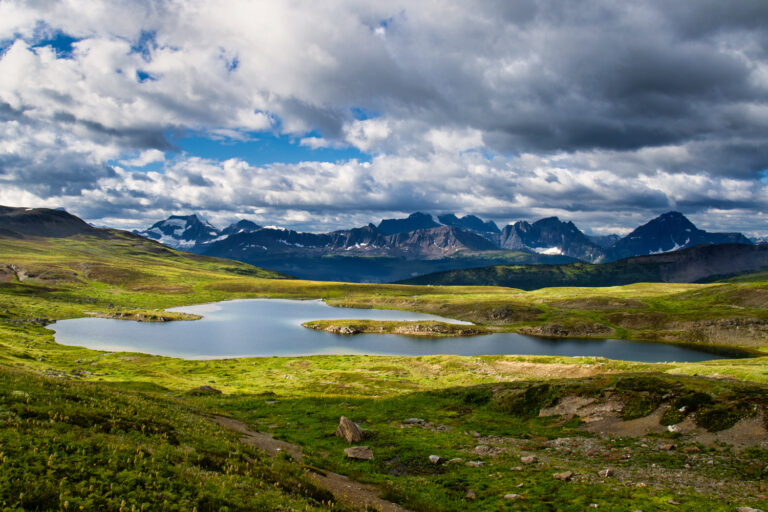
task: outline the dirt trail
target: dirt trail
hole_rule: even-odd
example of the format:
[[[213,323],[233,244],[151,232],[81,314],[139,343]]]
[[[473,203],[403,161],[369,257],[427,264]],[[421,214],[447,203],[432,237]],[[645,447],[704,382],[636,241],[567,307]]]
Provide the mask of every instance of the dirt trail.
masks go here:
[[[339,474],[311,467],[306,467],[309,471],[308,478],[318,486],[332,493],[338,501],[352,507],[363,510],[373,509],[382,512],[407,512],[407,510],[394,503],[379,498],[381,491],[376,486],[361,483]],[[286,451],[296,461],[301,463],[303,459],[303,452],[300,446],[274,439],[270,434],[253,431],[244,422],[223,416],[213,416],[210,418],[223,427],[241,434],[240,442],[256,447],[272,456]]]

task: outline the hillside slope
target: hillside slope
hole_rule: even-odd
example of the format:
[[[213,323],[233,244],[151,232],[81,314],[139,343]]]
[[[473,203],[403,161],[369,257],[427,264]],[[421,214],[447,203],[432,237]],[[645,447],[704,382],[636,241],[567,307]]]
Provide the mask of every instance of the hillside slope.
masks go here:
[[[405,280],[400,283],[424,285],[504,286],[528,290],[556,286],[615,286],[641,282],[664,282],[677,283],[710,281],[717,278],[748,272],[755,272],[768,268],[768,246],[756,246],[736,244],[703,245],[675,252],[626,259],[604,264],[573,263],[564,265],[504,265],[440,272]]]

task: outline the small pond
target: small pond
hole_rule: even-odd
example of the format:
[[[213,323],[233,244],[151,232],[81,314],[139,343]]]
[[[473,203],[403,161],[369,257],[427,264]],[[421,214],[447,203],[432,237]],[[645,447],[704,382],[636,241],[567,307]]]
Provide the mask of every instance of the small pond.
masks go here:
[[[426,314],[393,310],[334,308],[319,300],[309,301],[266,299],[249,299],[181,307],[171,310],[202,315],[201,320],[151,323],[99,318],[80,318],[59,321],[52,325],[57,343],[100,350],[137,352],[190,359],[202,359],[256,356],[295,356],[329,354],[428,355],[442,354],[473,355],[506,354],[572,356],[593,356],[634,361],[657,362],[669,361],[686,362],[738,357],[745,354],[715,352],[668,344],[634,342],[621,340],[543,339],[511,333],[500,333],[471,337],[447,338],[421,338],[392,335],[363,334],[344,336],[303,328],[301,323],[312,320],[335,319],[407,320],[436,320],[462,324],[468,323]]]

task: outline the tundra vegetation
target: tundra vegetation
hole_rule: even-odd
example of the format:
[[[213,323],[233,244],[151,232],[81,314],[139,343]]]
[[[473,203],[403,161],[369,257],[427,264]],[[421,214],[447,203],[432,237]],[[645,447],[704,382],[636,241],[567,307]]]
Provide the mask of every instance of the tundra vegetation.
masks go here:
[[[709,284],[640,284],[603,288],[547,288],[531,291],[497,287],[455,287],[351,284],[302,281],[240,263],[182,253],[127,234],[106,239],[86,236],[52,239],[0,239],[0,504],[8,510],[347,510],[363,508],[365,502],[342,498],[317,475],[339,473],[377,490],[384,500],[410,510],[554,510],[615,509],[730,511],[740,506],[768,508],[766,413],[768,406],[768,278],[762,273]],[[163,310],[173,306],[248,297],[321,298],[335,306],[407,309],[475,322],[477,330],[690,343],[748,350],[756,357],[695,363],[646,364],[591,358],[511,356],[428,356],[422,357],[334,356],[249,358],[197,361],[129,353],[112,353],[58,345],[46,325],[58,319],[92,315],[149,321],[185,320]],[[345,458],[346,442],[334,434],[343,415],[359,426],[372,460]],[[302,449],[264,452],[249,432],[264,432]],[[352,321],[359,330],[420,331],[407,323]],[[240,421],[249,431],[228,429],[216,416]]]

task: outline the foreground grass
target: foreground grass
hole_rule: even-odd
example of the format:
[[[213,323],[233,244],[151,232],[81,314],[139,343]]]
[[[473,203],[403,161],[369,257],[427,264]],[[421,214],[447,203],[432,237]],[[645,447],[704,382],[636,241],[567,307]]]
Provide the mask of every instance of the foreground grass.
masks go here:
[[[235,436],[216,427],[180,401],[159,397],[150,386],[145,392],[130,388],[46,378],[0,366],[0,505],[3,510],[196,510],[200,511],[237,510],[327,510],[328,494],[314,487],[299,469],[284,461],[267,459],[259,452],[239,443]]]

